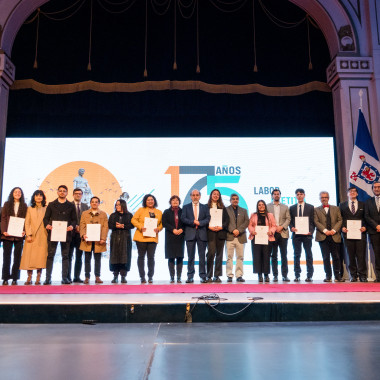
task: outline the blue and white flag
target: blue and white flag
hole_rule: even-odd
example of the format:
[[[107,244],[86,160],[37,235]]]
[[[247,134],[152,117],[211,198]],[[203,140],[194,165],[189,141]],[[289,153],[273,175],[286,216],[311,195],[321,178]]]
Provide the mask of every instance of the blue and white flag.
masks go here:
[[[372,188],[372,184],[380,179],[380,163],[367,126],[364,115],[360,109],[359,111],[359,115],[357,131],[355,143],[349,174],[349,183],[357,188],[358,192],[358,199],[364,201],[373,195]]]

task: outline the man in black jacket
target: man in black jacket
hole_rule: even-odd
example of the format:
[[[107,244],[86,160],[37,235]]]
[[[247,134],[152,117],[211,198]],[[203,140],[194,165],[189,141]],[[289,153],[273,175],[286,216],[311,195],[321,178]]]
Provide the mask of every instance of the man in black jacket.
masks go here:
[[[58,197],[55,201],[50,202],[46,210],[45,216],[43,221],[46,228],[49,232],[48,239],[48,254],[46,266],[46,279],[43,285],[50,285],[54,259],[58,243],[57,241],[51,241],[51,234],[53,221],[60,221],[67,222],[67,226],[66,241],[60,241],[62,260],[62,284],[69,284],[72,282],[68,280],[68,273],[69,261],[68,261],[71,238],[71,232],[75,227],[77,223],[77,217],[74,204],[67,200],[68,188],[64,185],[60,185],[58,188]]]

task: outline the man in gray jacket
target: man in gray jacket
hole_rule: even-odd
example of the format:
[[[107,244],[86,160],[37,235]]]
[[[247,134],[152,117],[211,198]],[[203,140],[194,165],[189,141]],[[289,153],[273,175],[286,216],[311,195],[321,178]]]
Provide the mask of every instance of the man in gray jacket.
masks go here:
[[[238,206],[239,202],[239,196],[233,193],[230,197],[230,201],[231,205],[226,208],[230,220],[228,228],[226,245],[227,255],[226,271],[228,278],[227,282],[232,282],[233,276],[233,262],[234,254],[236,251],[236,261],[235,274],[237,282],[245,282],[243,275],[244,252],[245,244],[247,241],[246,230],[249,223],[249,219],[247,210]]]
[[[284,204],[280,203],[281,193],[280,189],[274,189],[271,194],[273,202],[267,204],[268,212],[273,214],[275,218],[277,227],[275,234],[275,241],[271,245],[271,254],[273,278],[274,283],[278,281],[278,249],[280,247],[282,280],[289,283],[288,272],[287,247],[288,243],[289,233],[288,227],[290,223],[291,219],[288,206]]]

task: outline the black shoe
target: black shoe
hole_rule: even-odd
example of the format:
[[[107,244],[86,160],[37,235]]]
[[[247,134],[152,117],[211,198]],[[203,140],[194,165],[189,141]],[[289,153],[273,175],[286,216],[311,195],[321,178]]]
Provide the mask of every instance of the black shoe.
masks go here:
[[[332,282],[332,279],[327,277],[322,281],[325,282],[330,282],[328,283]]]
[[[174,280],[174,276],[170,278],[170,283],[174,283],[175,281]]]
[[[121,283],[126,284],[127,283],[126,276],[121,276]]]
[[[186,281],[186,283],[194,283],[194,280],[192,278],[188,278]]]
[[[17,285],[17,280],[13,280],[11,284],[12,285]]]
[[[290,279],[286,276],[287,277],[283,277],[282,280],[284,282],[290,282]]]
[[[152,284],[153,282],[153,278],[148,278],[148,283]]]
[[[116,284],[118,283],[118,275],[114,276],[113,280],[110,282]]]
[[[213,280],[210,276],[210,278],[208,278],[207,277],[206,282],[211,283],[213,282]]]
[[[46,279],[43,284],[44,285],[51,285],[52,284],[51,279]]]
[[[213,282],[220,283],[223,281],[218,277],[214,277],[213,280]]]
[[[202,283],[207,283],[212,281],[209,281],[205,278],[203,278],[199,281]]]
[[[265,282],[270,282],[270,280],[268,275],[265,275],[264,278]]]
[[[305,282],[313,282],[312,278],[311,277],[307,277],[305,280]]]
[[[146,283],[146,279],[145,278],[141,278],[141,284],[145,284]]]
[[[273,278],[273,282],[278,282],[278,276],[274,276]]]
[[[300,277],[296,277],[294,280],[294,282],[300,282],[300,280],[301,282]]]
[[[368,281],[367,277],[361,277],[360,280],[360,282],[368,282]]]
[[[181,278],[177,278],[177,283],[182,283]]]
[[[358,278],[356,277],[352,277],[350,281],[351,282],[357,282],[358,280]],[[362,281],[362,279],[359,280]]]
[[[67,278],[63,278],[65,279],[62,279],[61,284],[62,284],[66,285],[71,284],[71,280],[70,282]]]
[[[84,281],[82,279],[78,278],[74,278],[73,283],[83,283]]]
[[[340,277],[335,277],[334,282],[345,282],[345,281],[342,277],[338,276]]]
[[[263,282],[263,278],[262,275],[258,275],[258,281],[262,283]]]
[[[70,282],[71,284],[72,282],[72,281],[71,277],[67,277],[67,278]]]
[[[228,283],[230,283],[234,280],[233,279],[232,277],[228,277],[227,280]]]
[[[8,285],[8,280],[3,280],[3,281],[2,285],[6,285],[4,286]]]
[[[380,280],[378,279],[376,279],[372,282],[376,283],[380,283]]]
[[[238,282],[245,282],[245,279],[243,277],[239,277],[235,280]]]

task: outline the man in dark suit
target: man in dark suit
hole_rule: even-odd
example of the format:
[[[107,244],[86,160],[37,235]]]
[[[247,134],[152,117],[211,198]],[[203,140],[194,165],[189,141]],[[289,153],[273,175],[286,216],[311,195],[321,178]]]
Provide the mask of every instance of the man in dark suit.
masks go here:
[[[375,272],[376,278],[375,282],[380,282],[380,181],[377,181],[372,184],[372,189],[375,197],[369,198],[365,204],[365,217],[368,233],[370,238],[371,244],[373,248],[375,257]]]
[[[75,188],[73,192],[73,196],[74,200],[73,203],[75,207],[77,218],[77,224],[75,228],[72,233],[72,238],[69,251],[69,261],[68,278],[71,282],[72,264],[73,254],[75,248],[75,261],[73,283],[83,283],[83,280],[80,279],[80,275],[82,267],[82,261],[83,251],[79,249],[81,241],[79,230],[79,224],[82,212],[88,210],[89,208],[87,204],[82,202],[81,201],[83,195],[83,191],[79,188]]]
[[[227,257],[226,270],[228,279],[227,282],[232,282],[233,276],[233,260],[234,254],[236,251],[236,261],[235,274],[237,282],[245,282],[243,277],[244,249],[247,242],[246,230],[249,223],[249,219],[247,210],[239,206],[239,196],[236,194],[231,194],[230,199],[231,205],[226,208],[229,217],[229,221],[226,245]]]
[[[326,191],[321,191],[320,196],[321,206],[314,208],[314,223],[316,227],[316,241],[319,242],[322,254],[325,273],[326,275],[324,282],[332,282],[332,273],[330,261],[330,254],[333,262],[333,268],[335,280],[337,282],[344,282],[340,274],[340,269],[341,265],[339,253],[341,238],[340,232],[342,224],[342,218],[339,207],[331,205],[329,205],[329,193]]]
[[[295,282],[299,282],[301,270],[300,264],[300,260],[302,249],[302,244],[305,251],[307,270],[307,275],[306,282],[312,282],[312,279],[314,270],[313,265],[312,242],[313,234],[315,226],[314,225],[314,206],[305,202],[304,203],[305,193],[304,189],[298,188],[295,192],[298,203],[289,208],[290,215],[291,217],[290,228],[293,233],[292,236],[294,252],[294,260]],[[295,226],[295,217],[308,217],[309,231],[306,235],[297,234],[297,230]]]
[[[206,275],[205,254],[207,243],[207,227],[211,218],[208,206],[198,203],[201,197],[201,193],[197,189],[193,189],[190,195],[192,201],[193,202],[183,206],[181,219],[185,226],[185,238],[188,256],[188,271],[186,283],[194,283],[193,279],[195,271],[194,266],[195,252],[196,244],[198,248],[199,266],[199,275],[202,283],[207,283]]]
[[[356,187],[350,187],[347,191],[347,193],[349,200],[340,204],[340,209],[343,220],[342,229],[344,241],[349,260],[348,268],[351,276],[351,282],[357,282],[359,277],[361,282],[367,282],[366,247],[366,235],[365,212],[365,207],[364,203],[357,200],[358,193]],[[361,239],[347,239],[347,220],[357,220],[361,221]]]

